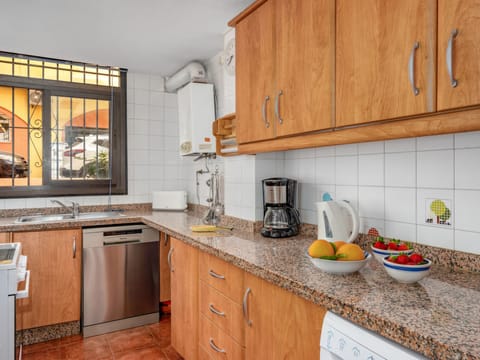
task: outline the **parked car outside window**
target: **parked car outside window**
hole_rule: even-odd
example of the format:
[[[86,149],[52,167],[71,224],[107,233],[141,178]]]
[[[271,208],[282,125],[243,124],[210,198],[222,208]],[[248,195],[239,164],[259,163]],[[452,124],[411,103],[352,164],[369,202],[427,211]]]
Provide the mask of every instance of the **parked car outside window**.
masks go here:
[[[11,176],[20,177],[26,177],[28,173],[29,167],[28,163],[24,157],[19,155],[10,153],[6,152],[0,151],[0,177],[13,177]]]
[[[70,148],[66,148],[63,154],[63,159],[61,171],[61,175],[65,177],[95,177],[96,171],[92,171],[92,169],[96,169],[97,162],[100,169],[107,158],[107,165],[108,163],[109,141],[109,135],[89,135],[84,138],[82,137],[77,138]],[[107,177],[105,173],[101,171],[100,177]]]

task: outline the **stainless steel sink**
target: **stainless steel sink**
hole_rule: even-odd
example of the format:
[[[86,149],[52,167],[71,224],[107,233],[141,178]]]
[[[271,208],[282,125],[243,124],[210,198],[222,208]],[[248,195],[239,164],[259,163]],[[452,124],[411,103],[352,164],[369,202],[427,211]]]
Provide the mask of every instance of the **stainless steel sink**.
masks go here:
[[[114,218],[119,217],[124,215],[119,212],[115,211],[107,211],[103,212],[90,212],[80,213],[76,218],[71,214],[62,214],[42,215],[22,216],[16,219],[15,223],[37,223],[52,222],[66,220],[99,219],[110,218]]]

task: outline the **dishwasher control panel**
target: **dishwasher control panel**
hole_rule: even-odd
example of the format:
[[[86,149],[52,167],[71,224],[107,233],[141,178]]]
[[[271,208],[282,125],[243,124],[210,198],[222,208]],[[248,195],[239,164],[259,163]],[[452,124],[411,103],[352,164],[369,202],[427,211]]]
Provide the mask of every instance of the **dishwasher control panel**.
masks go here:
[[[102,246],[117,245],[133,243],[158,242],[159,240],[159,232],[156,230],[142,224],[133,224],[131,225],[125,225],[105,227],[96,227],[83,229],[83,248],[98,247]]]

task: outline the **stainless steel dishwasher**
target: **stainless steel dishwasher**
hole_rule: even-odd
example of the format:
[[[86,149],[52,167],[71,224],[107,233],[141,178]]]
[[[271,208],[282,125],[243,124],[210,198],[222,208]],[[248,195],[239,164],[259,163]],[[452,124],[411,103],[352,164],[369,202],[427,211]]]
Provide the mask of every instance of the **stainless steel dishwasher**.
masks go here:
[[[159,232],[142,224],[128,225],[87,228],[83,228],[83,287],[82,324],[83,336],[87,337],[131,327],[157,322],[159,318]]]

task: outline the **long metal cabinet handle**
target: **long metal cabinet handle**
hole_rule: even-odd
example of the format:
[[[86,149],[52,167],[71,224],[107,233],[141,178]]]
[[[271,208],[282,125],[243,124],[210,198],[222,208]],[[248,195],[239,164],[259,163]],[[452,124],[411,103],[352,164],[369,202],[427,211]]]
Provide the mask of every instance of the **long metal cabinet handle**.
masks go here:
[[[211,339],[210,337],[209,341],[210,347],[217,352],[221,353],[225,353],[227,352],[223,349],[218,348],[215,344],[212,337]]]
[[[265,124],[265,127],[268,128],[269,128],[270,124],[267,119],[267,112],[266,114],[267,103],[270,99],[271,98],[267,95],[264,99],[262,106],[262,118]]]
[[[252,324],[251,320],[249,319],[248,310],[248,296],[251,291],[251,289],[249,288],[247,288],[244,295],[243,300],[243,313],[245,321],[248,326],[251,326]]]
[[[450,82],[452,87],[456,87],[458,83],[456,79],[454,78],[453,69],[453,42],[458,33],[458,29],[454,29],[451,33],[448,41],[448,45],[446,51],[446,60],[447,70],[450,78]]]
[[[419,41],[415,42],[411,51],[411,52],[408,64],[408,68],[409,78],[414,95],[416,96],[419,94],[419,90],[415,85],[415,53],[416,51],[419,47]]]
[[[174,272],[174,270],[172,266],[171,259],[174,248],[172,246],[169,251],[167,257],[168,266],[170,270],[170,272]]]
[[[213,313],[220,316],[224,317],[225,315],[225,313],[220,311],[215,308],[213,304],[209,304],[209,310]]]
[[[225,279],[225,276],[218,274],[212,270],[210,268],[209,273],[209,275],[215,278],[223,280]]]
[[[73,257],[75,260],[76,256],[76,237],[74,234],[73,239],[73,248],[72,246]]]
[[[283,122],[283,120],[280,115],[279,103],[280,101],[280,96],[283,95],[283,91],[281,90],[280,90],[275,99],[275,114],[280,124],[284,123]]]

